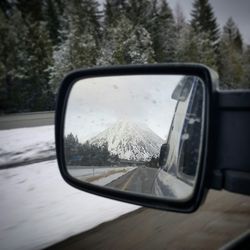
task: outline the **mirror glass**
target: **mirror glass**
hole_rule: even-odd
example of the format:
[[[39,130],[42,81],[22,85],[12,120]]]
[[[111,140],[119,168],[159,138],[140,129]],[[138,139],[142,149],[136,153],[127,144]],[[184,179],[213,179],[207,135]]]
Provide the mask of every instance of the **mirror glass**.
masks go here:
[[[202,80],[195,76],[173,75],[128,75],[124,76],[111,76],[88,78],[75,82],[69,95],[66,109],[64,129],[64,144],[65,160],[68,173],[73,177],[81,181],[122,191],[177,200],[187,199],[192,195],[195,185],[200,164],[200,154],[202,144],[205,88]]]

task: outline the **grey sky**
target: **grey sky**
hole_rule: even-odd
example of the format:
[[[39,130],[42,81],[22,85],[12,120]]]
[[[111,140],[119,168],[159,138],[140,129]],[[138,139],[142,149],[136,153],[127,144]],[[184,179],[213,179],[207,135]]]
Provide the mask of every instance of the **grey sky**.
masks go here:
[[[221,27],[222,28],[226,22],[229,17],[232,17],[239,28],[243,36],[244,42],[250,44],[250,27],[249,29],[250,21],[250,0],[210,0],[210,2],[212,6],[217,19],[218,23]],[[181,7],[187,19],[189,19],[192,8],[192,6],[193,0],[167,0],[174,12],[175,9],[178,2]]]
[[[128,76],[108,77],[87,79],[77,82],[72,90],[67,108],[66,119],[65,134],[73,133],[83,142],[98,134],[118,121],[127,120],[139,123],[144,123],[149,127],[157,134],[165,140],[173,117],[176,101],[170,98],[176,85],[183,76],[151,75],[145,76]]]
[[[238,26],[243,36],[244,42],[248,44],[250,44],[250,27],[249,29],[250,21],[250,0],[210,0],[210,2],[214,10],[218,23],[220,26],[222,28],[226,22],[229,17],[233,17],[234,20]],[[167,1],[174,12],[177,2],[181,6],[186,17],[188,20],[190,17],[190,13],[192,9],[192,6],[193,0],[167,0]],[[101,3],[105,2],[105,0],[99,0],[100,4]]]

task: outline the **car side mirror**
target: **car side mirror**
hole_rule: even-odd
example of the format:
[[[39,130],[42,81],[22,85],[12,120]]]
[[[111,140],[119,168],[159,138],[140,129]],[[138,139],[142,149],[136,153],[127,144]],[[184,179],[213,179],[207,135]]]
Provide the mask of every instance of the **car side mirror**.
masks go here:
[[[162,145],[160,149],[159,162],[159,167],[162,167],[160,168],[164,167],[167,161],[169,150],[169,145],[166,143],[162,144]]]
[[[80,190],[115,199],[145,206],[180,212],[192,212],[198,207],[206,191],[205,180],[208,171],[205,164],[208,129],[210,92],[212,88],[212,78],[217,75],[206,66],[189,64],[167,64],[163,65],[123,66],[117,67],[97,68],[76,71],[67,75],[63,81],[59,90],[56,114],[56,145],[58,162],[61,173],[66,182]],[[193,173],[188,174],[187,169]],[[195,125],[195,130],[191,128]]]

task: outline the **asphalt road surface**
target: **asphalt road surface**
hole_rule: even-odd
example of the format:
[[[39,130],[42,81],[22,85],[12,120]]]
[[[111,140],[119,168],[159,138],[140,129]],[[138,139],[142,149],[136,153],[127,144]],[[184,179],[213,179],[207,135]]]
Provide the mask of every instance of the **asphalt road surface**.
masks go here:
[[[157,175],[157,169],[145,167],[140,166],[134,170],[133,170],[113,181],[109,184],[107,186],[118,189],[123,190],[140,193],[151,194],[152,194],[152,188],[155,178],[156,173]]]
[[[128,214],[126,214],[115,220],[102,224],[91,230],[70,238],[47,249],[54,250],[60,249],[64,250],[73,249],[104,249],[113,250],[117,249],[121,250],[126,249],[193,249],[217,249],[241,234],[250,229],[250,197],[231,193],[223,191],[210,191],[206,200],[202,207],[196,212],[191,214],[181,214],[150,209],[142,208]]]
[[[0,130],[10,129],[19,128],[30,127],[41,126],[54,125],[54,113],[53,111],[50,111],[46,112],[32,112],[28,113],[12,114],[1,116],[0,117]]]
[[[177,181],[175,183],[173,182],[168,185],[162,182],[158,176],[159,174],[158,169],[144,166],[140,166],[132,171],[131,171],[115,180],[108,184],[106,186],[125,191],[128,191],[141,194],[145,194],[154,195],[172,198],[178,197],[178,195],[181,197],[186,197],[185,194],[190,194],[188,193],[192,190],[192,186],[185,183],[178,179],[173,176],[171,177]],[[189,188],[184,191],[180,194],[174,192],[174,187],[181,183]],[[165,172],[166,176],[171,176]]]

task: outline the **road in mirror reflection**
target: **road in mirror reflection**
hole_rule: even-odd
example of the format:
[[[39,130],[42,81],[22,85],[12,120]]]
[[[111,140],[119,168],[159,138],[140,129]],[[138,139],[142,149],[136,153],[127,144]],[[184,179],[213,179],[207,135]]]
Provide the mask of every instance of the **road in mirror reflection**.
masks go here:
[[[168,75],[135,75],[131,76],[116,76],[84,79],[75,83],[70,94],[66,111],[64,144],[65,158],[68,171],[70,175],[79,180],[93,184],[115,189],[173,199],[185,199],[192,194],[199,165],[199,156],[202,134],[202,121],[204,105],[204,91],[202,82],[199,78],[192,76]]]

